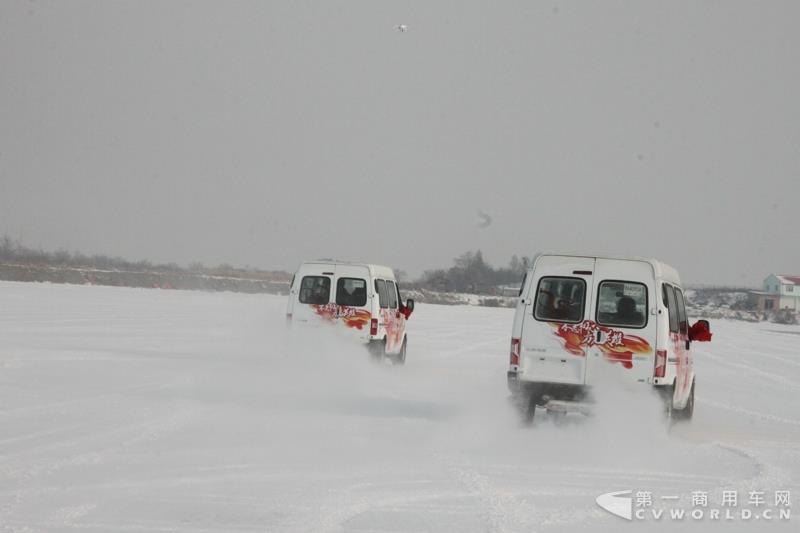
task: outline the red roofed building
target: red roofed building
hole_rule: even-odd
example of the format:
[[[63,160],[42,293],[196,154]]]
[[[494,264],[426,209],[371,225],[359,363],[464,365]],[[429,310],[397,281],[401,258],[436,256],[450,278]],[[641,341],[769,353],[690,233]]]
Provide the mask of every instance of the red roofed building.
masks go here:
[[[787,308],[796,311],[800,311],[800,276],[794,275],[781,275],[771,274],[763,281],[763,291],[753,291],[759,311],[769,311]]]

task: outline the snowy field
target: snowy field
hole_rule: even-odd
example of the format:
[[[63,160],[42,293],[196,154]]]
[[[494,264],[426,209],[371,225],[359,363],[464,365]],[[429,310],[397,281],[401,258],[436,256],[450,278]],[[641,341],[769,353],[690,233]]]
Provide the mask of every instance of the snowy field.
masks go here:
[[[709,491],[710,506],[718,506],[721,490],[738,490],[738,509],[746,508],[749,491],[762,491],[771,506],[774,490],[790,490],[794,501],[800,497],[800,327],[713,321],[714,342],[696,345],[697,403],[694,422],[666,429],[651,395],[616,396],[590,420],[577,416],[558,426],[541,417],[532,428],[521,427],[507,400],[505,376],[512,309],[419,305],[410,323],[407,366],[371,365],[363,352],[336,338],[289,336],[285,326],[283,297],[1,282],[0,287],[0,531],[194,532],[601,531],[797,531],[800,517],[785,521],[648,520],[627,522],[597,507],[594,498],[605,492],[627,490],[651,492],[657,507],[663,495],[680,497],[669,504],[692,510],[691,492]]]

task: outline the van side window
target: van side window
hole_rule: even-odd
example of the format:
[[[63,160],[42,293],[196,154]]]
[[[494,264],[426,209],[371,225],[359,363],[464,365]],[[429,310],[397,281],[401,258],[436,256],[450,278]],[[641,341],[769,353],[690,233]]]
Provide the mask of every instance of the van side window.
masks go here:
[[[670,332],[678,333],[678,315],[676,299],[674,290],[672,286],[668,285],[664,285],[667,297],[668,306],[669,310],[669,324]]]
[[[616,281],[604,280],[599,285],[596,318],[597,323],[604,326],[615,326],[635,328],[642,328],[646,326],[647,322],[648,294],[645,284],[627,281]]]
[[[397,296],[397,290],[394,282],[390,281],[386,281],[386,286],[388,297],[389,308],[393,309],[397,308],[398,301]]]
[[[541,321],[577,323],[583,321],[586,287],[585,280],[578,278],[554,277],[544,277],[539,280],[534,307],[534,318]]]
[[[388,308],[388,294],[385,281],[380,279],[375,279],[375,288],[376,292],[379,296],[379,304],[380,308]]]
[[[677,313],[678,317],[679,333],[687,335],[688,333],[688,322],[685,308],[685,304],[684,297],[681,290],[675,287],[675,292],[677,304]]]
[[[338,279],[336,291],[336,304],[344,306],[360,307],[366,305],[367,297],[367,285],[365,279],[343,277]]]
[[[321,276],[304,276],[301,281],[299,296],[300,303],[309,304],[323,305],[328,303],[330,298],[330,289],[331,281],[329,277]]]

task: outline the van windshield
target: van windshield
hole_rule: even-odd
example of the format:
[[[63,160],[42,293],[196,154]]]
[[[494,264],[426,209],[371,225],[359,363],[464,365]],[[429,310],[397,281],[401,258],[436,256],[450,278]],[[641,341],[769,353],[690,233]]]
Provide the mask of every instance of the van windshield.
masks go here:
[[[599,286],[597,314],[597,323],[606,326],[617,326],[637,328],[645,327],[647,320],[647,287],[640,283],[624,281],[602,281]]]
[[[543,277],[539,282],[534,310],[534,317],[538,320],[545,321],[578,323],[582,321],[584,315],[585,289],[585,281],[579,278]]]
[[[358,278],[343,278],[338,278],[336,293],[336,302],[338,305],[358,307],[366,305],[367,297],[366,280]]]

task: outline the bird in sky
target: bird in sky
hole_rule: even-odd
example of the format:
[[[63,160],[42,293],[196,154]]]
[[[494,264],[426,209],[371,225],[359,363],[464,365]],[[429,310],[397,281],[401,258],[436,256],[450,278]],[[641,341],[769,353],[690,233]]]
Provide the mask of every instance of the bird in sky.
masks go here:
[[[479,219],[480,219],[477,225],[480,228],[485,228],[489,227],[492,223],[492,217],[484,212],[478,209],[477,214]]]

